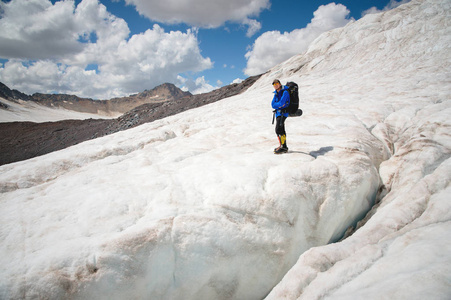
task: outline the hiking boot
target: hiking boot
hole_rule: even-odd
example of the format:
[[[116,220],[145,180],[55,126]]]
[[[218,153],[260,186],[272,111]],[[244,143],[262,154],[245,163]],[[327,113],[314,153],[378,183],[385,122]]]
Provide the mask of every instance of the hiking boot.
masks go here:
[[[274,152],[276,154],[280,154],[287,153],[288,151],[288,147],[284,145],[285,146],[281,146],[275,149]]]
[[[274,149],[274,153],[277,154],[286,153],[288,150],[288,148],[286,144],[286,135],[278,135],[278,141],[279,139],[280,146]]]

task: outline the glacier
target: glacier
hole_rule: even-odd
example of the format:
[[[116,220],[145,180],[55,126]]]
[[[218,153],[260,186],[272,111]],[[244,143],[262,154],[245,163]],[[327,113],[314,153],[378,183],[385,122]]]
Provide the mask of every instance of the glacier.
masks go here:
[[[91,118],[96,119],[111,119],[120,115],[113,115],[109,116],[99,114],[78,112],[62,108],[47,107],[34,102],[21,100],[13,101],[0,98],[0,99],[3,104],[8,106],[8,110],[0,109],[0,123],[9,122],[36,122],[34,123],[52,122],[66,120],[82,120]]]
[[[271,69],[243,94],[46,155],[0,167],[0,263],[0,299],[343,299],[447,299],[451,293],[451,158],[450,0],[413,0],[390,11],[369,15],[344,27],[322,34],[306,51]],[[299,83],[303,117],[287,119],[287,141],[290,153],[274,156],[272,149],[278,145],[271,120],[272,83],[273,78]]]

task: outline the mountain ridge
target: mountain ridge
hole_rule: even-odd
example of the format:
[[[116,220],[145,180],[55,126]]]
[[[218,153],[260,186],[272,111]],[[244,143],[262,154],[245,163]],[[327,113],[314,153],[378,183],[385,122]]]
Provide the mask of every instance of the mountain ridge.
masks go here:
[[[8,100],[17,102],[17,100],[31,101],[47,107],[58,108],[63,108],[69,110],[78,112],[105,115],[116,116],[126,112],[138,106],[149,103],[154,103],[174,100],[182,97],[191,96],[191,92],[184,92],[173,84],[169,83],[162,84],[150,90],[145,90],[137,94],[133,94],[125,97],[114,98],[107,100],[96,100],[89,98],[84,98],[68,94],[53,94],[35,93],[32,95],[28,95],[16,90],[12,90],[7,86],[0,82],[0,96]]]

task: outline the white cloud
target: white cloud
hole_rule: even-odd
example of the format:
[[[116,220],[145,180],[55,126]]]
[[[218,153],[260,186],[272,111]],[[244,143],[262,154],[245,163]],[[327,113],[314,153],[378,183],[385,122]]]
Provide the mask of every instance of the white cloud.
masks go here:
[[[255,20],[251,19],[246,19],[248,20],[244,20],[243,23],[244,24],[248,26],[248,30],[246,34],[247,37],[251,37],[261,29],[261,23]]]
[[[254,16],[258,16],[261,11],[270,7],[270,0],[207,0],[168,0],[164,1],[158,0],[125,0],[127,4],[134,5],[140,14],[152,20],[168,24],[185,23],[193,26],[205,28],[215,28],[223,25],[228,21],[249,26],[247,33],[248,36],[252,36],[262,27],[258,21],[248,18]]]
[[[204,76],[200,77],[194,80],[189,78],[181,77],[183,76],[178,76],[178,84],[182,86],[182,88],[181,89],[185,91],[189,91],[193,94],[198,94],[210,92],[223,86],[223,82],[221,80],[217,80],[216,82],[216,86],[211,85],[205,78]],[[230,83],[232,84],[236,83],[240,83],[244,80],[243,79],[237,78]]]
[[[331,3],[329,4],[320,6],[314,13],[314,17],[306,28],[296,29],[291,32],[280,33],[279,31],[272,31],[266,32],[256,39],[251,49],[246,53],[247,65],[246,69],[244,70],[245,74],[250,76],[263,73],[279,63],[284,61],[289,58],[306,50],[309,44],[321,34],[332,29],[344,26],[351,20],[347,18],[350,12],[344,5],[340,4]]]
[[[406,3],[410,2],[410,0],[402,0],[398,2],[399,1],[394,0],[390,0],[390,2],[381,10],[377,9],[376,7],[372,7],[369,9],[363,12],[362,13],[362,17],[368,14],[380,13],[381,12],[390,10],[399,6]]]
[[[1,14],[0,25],[0,55],[4,58],[17,58],[26,57],[30,59],[42,59],[51,58],[57,56],[63,56],[79,52],[83,50],[83,44],[77,41],[77,24],[74,17],[69,18],[67,17],[73,14],[74,6],[73,2],[58,2],[53,5],[49,1],[41,0],[14,0],[8,3],[0,2],[0,10]]]
[[[30,94],[37,91],[45,93],[52,92],[75,94],[79,96],[106,99],[141,91],[165,82],[175,82],[179,73],[201,71],[212,67],[212,61],[201,56],[196,30],[166,32],[157,25],[143,33],[134,35],[129,38],[130,31],[125,21],[109,13],[104,5],[95,0],[83,0],[76,8],[73,1],[56,2],[54,6],[47,0],[13,0],[8,3],[0,3],[1,18],[0,27],[8,29],[0,31],[0,57],[9,59],[0,70],[0,81],[11,87]],[[98,71],[86,70],[89,64],[98,66]]]
[[[197,94],[206,93],[218,88],[218,86],[213,86],[208,83],[204,76],[198,78],[194,80],[190,78],[185,78],[181,76],[178,76],[178,81],[180,85],[183,85],[181,89],[185,91],[189,91],[193,94]]]

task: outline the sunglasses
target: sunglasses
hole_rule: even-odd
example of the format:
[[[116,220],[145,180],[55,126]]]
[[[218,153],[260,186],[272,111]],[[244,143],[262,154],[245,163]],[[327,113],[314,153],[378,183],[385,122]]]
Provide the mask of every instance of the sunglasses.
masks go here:
[[[279,82],[275,82],[271,84],[274,86],[280,84]]]

